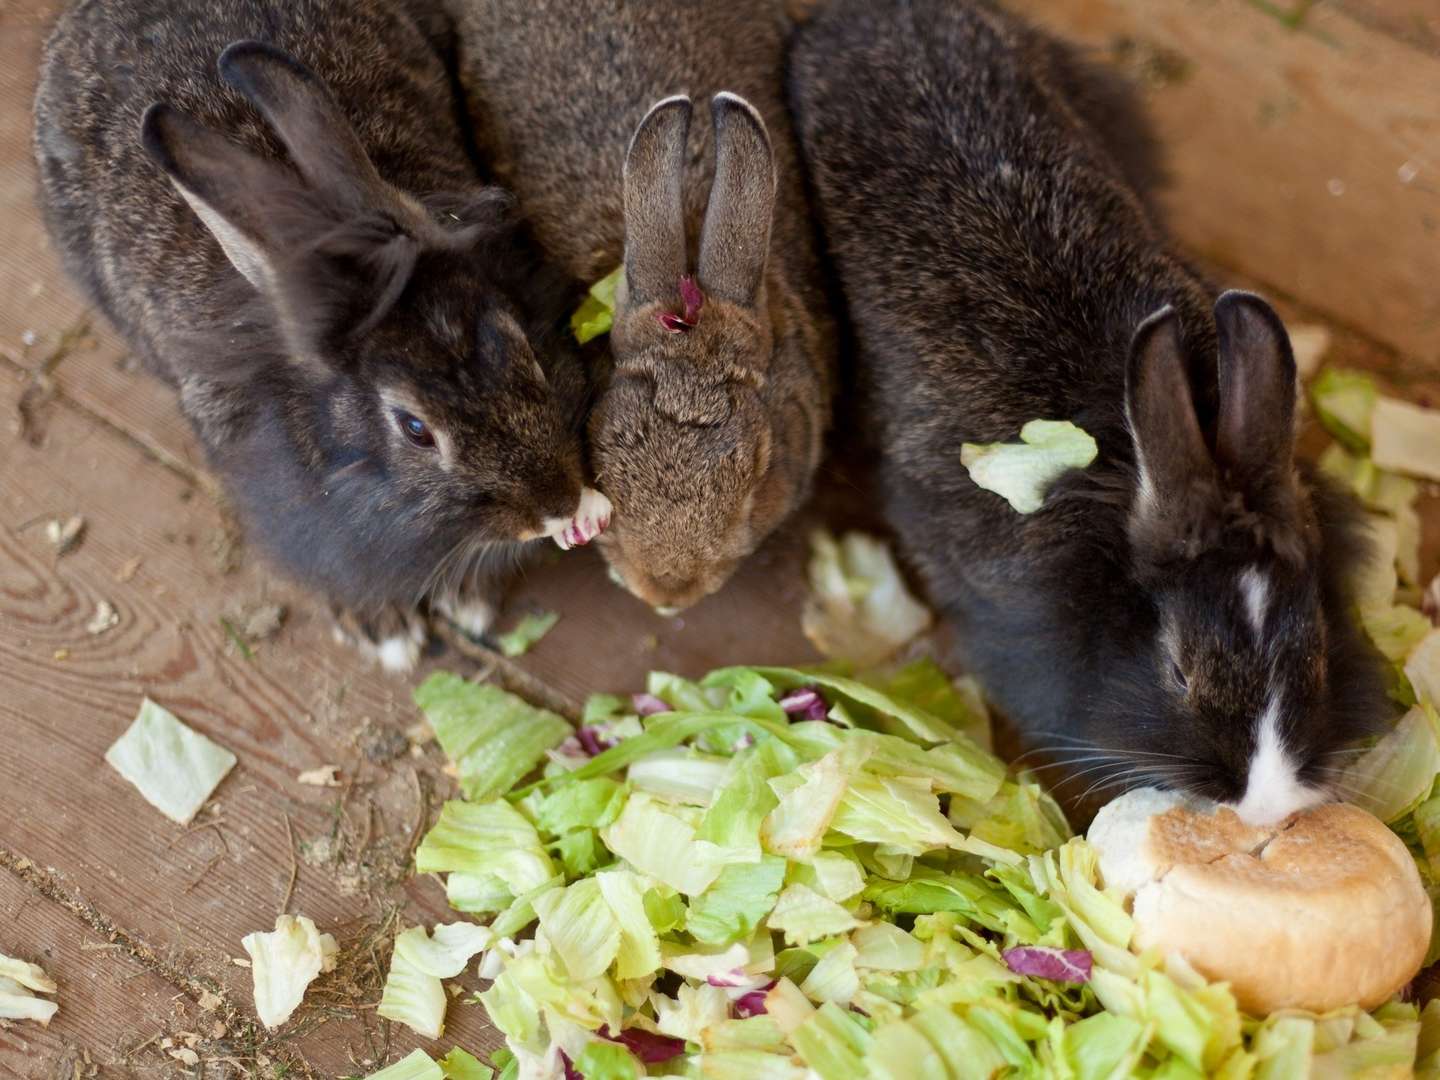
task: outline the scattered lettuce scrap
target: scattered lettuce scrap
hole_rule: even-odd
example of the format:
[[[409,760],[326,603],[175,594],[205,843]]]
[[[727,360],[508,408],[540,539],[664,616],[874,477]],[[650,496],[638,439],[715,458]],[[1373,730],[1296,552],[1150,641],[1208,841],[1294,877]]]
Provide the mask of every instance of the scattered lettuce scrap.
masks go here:
[[[1353,453],[1368,454],[1371,442],[1371,420],[1378,393],[1372,379],[1364,373],[1332,368],[1324,371],[1311,383],[1310,392],[1316,416],[1324,427],[1340,444]]]
[[[1068,470],[1088,467],[1097,456],[1098,446],[1090,435],[1069,421],[1033,420],[1022,426],[1019,443],[962,444],[961,461],[976,485],[1000,495],[1020,514],[1030,514],[1040,508],[1051,485]]]
[[[582,345],[597,337],[609,332],[612,328],[616,294],[624,268],[617,268],[590,287],[585,298],[571,317],[570,325],[578,343]]]
[[[560,616],[555,611],[542,613],[526,613],[512,630],[497,636],[496,641],[503,655],[512,658],[523,655],[546,635],[558,621]]]
[[[52,995],[57,992],[58,986],[38,965],[0,954],[0,1020],[28,1020],[38,1022],[42,1027],[47,1026],[58,1009],[58,1003],[37,995]]]
[[[802,627],[807,637],[823,655],[866,668],[886,660],[931,625],[932,615],[908,590],[886,542],[859,532],[850,532],[838,540],[822,529],[811,536],[812,553],[808,570],[810,589],[802,613]]]
[[[1131,917],[1100,883],[1094,849],[1072,836],[1057,805],[1026,777],[1015,777],[971,735],[965,706],[939,670],[926,663],[855,677],[786,668],[723,668],[696,682],[657,672],[637,698],[598,697],[588,705],[581,737],[552,755],[539,780],[481,800],[450,802],[416,854],[419,870],[442,874],[456,906],[490,920],[464,946],[490,938],[478,969],[491,983],[477,998],[507,1041],[502,1076],[625,1078],[659,1075],[854,1080],[1003,1074],[1035,1078],[1360,1075],[1440,1054],[1440,1018],[1394,1002],[1369,1015],[1354,1008],[1320,1018],[1285,1013],[1261,1022],[1243,1016],[1225,985],[1207,983],[1184,963],[1131,952]],[[1427,836],[1440,860],[1440,800],[1425,817],[1440,760],[1434,715],[1421,709],[1409,727],[1432,740],[1396,799],[1421,853]],[[408,931],[396,945],[397,966],[411,965],[421,938]],[[500,703],[494,722],[505,725],[512,706]]]
[[[1420,407],[1411,403],[1381,396],[1375,404],[1372,420],[1372,457],[1378,466],[1405,474],[1440,480],[1440,411]]]
[[[468,682],[450,673],[433,674],[416,689],[414,696],[436,736],[437,741],[456,767],[465,797],[478,801],[500,795],[531,771],[544,757],[546,752],[572,734],[572,728],[564,718],[533,706],[493,686]]]
[[[183,724],[169,712],[146,697],[132,726],[106,751],[105,760],[153,806],[171,820],[183,826],[190,822],[236,763],[234,754]]]
[[[282,914],[277,918],[274,931],[268,933],[254,932],[242,939],[242,945],[250,956],[256,1013],[267,1028],[275,1028],[286,1022],[300,1004],[310,983],[320,974],[334,969],[338,952],[337,944],[331,935],[320,933],[312,919]]]

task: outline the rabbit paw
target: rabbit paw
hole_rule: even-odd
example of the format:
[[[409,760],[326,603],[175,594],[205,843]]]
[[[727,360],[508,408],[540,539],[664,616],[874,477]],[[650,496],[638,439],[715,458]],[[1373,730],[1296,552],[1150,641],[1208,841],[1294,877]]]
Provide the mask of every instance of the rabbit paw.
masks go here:
[[[334,636],[336,641],[354,648],[388,673],[405,674],[413,670],[419,661],[422,649],[428,637],[428,630],[422,617],[415,611],[390,606],[373,615],[361,616],[347,609],[335,610]]]
[[[446,599],[432,600],[432,611],[450,622],[469,638],[480,640],[493,623],[498,612],[496,604],[481,596],[471,595],[463,595]]]
[[[608,498],[597,490],[587,487],[582,490],[582,495],[574,515],[570,519],[552,518],[544,522],[545,534],[553,539],[558,546],[565,550],[587,544],[601,533],[609,525],[612,513],[612,506]]]

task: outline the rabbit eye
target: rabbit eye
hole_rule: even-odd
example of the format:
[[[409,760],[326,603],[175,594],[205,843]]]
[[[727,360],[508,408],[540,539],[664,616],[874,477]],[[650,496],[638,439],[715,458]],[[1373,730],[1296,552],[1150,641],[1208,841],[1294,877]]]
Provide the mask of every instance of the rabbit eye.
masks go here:
[[[1188,692],[1188,679],[1185,672],[1178,663],[1172,663],[1172,675],[1176,683],[1182,692]]]
[[[436,444],[434,436],[424,421],[410,413],[401,411],[396,414],[396,421],[402,432],[411,443],[417,447],[425,449],[433,449]]]

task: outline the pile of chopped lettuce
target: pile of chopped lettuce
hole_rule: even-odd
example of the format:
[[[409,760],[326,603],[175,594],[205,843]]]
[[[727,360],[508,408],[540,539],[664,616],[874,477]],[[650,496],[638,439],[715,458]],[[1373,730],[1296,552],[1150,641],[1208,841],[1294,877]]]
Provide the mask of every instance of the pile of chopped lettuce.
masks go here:
[[[420,1050],[376,1075],[386,1080],[696,1077],[724,1080],[988,1077],[1109,1078],[1440,1077],[1440,1003],[1391,1002],[1368,1014],[1355,1007],[1320,1016],[1283,1011],[1263,1020],[1243,1015],[1225,984],[1208,982],[1179,958],[1131,952],[1132,918],[1099,879],[1096,855],[1040,787],[990,754],[984,707],[927,660],[853,676],[832,668],[734,667],[694,681],[654,672],[643,694],[592,697],[577,728],[498,689],[436,674],[415,695],[456,769],[465,798],[449,802],[416,853],[417,870],[442,877],[456,922],[400,933],[380,1013],[437,1039],[448,1009],[480,1006],[507,1042],[487,1066],[457,1047],[437,1061]],[[1358,615],[1392,666],[1392,696],[1407,710],[1393,731],[1355,759],[1343,783],[1407,842],[1440,913],[1440,633],[1419,611],[1417,485],[1369,456],[1376,391],[1364,378],[1341,373],[1316,380],[1315,411],[1340,441],[1321,462],[1372,510],[1376,549],[1362,573]],[[1056,468],[1084,466],[1044,451],[1043,468],[1016,458],[1026,489],[1007,480],[1012,463],[997,458],[996,489],[1026,507],[1042,495]],[[488,989],[453,1007],[444,986],[476,958]],[[832,543],[816,556],[844,592],[846,552]]]
[[[443,876],[451,905],[471,920],[401,934],[380,1014],[439,1038],[449,998],[443,987],[479,952],[479,973],[492,982],[477,1000],[507,1042],[493,1063],[502,1077],[820,1077],[824,1080],[1002,1075],[1087,1078],[1132,1075],[1258,1077],[1407,1073],[1421,1051],[1440,1046],[1440,1011],[1394,1002],[1370,1015],[1354,1009],[1322,1018],[1285,1014],[1259,1022],[1241,1015],[1227,987],[1208,983],[1181,962],[1130,952],[1131,919],[1115,895],[1099,887],[1094,849],[1070,833],[1059,807],[1033,782],[1016,776],[966,732],[972,708],[934,664],[924,661],[861,678],[783,668],[723,668],[697,683],[657,672],[642,695],[593,697],[578,731],[550,728],[550,716],[496,690],[437,674],[416,696],[439,705],[429,718],[455,742],[495,749],[457,759],[465,788],[483,796],[449,802],[416,853],[418,870]],[[528,712],[553,734],[543,749],[498,737]],[[421,1053],[385,1072],[386,1077],[453,1075]],[[511,787],[542,761],[539,780]]]

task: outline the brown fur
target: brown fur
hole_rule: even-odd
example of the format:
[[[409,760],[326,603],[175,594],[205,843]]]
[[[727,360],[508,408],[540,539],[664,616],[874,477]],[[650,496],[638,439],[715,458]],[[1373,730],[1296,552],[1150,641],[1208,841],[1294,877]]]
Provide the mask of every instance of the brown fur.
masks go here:
[[[481,150],[517,198],[544,251],[581,282],[593,282],[624,262],[626,271],[611,339],[615,369],[588,426],[598,484],[616,506],[616,520],[600,544],[629,590],[651,605],[682,608],[720,587],[738,564],[808,495],[829,421],[835,346],[781,83],[786,24],[779,5],[761,0],[616,4],[607,0],[457,0],[461,72]],[[670,332],[657,317],[681,314],[680,276],[693,271],[705,296],[697,324],[687,333]],[[722,90],[739,95],[756,110],[723,98],[691,123],[689,105],[673,102],[641,124],[658,100],[686,94],[700,111]]]

